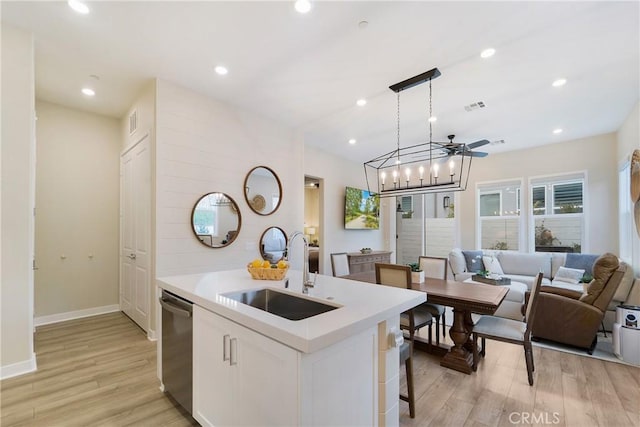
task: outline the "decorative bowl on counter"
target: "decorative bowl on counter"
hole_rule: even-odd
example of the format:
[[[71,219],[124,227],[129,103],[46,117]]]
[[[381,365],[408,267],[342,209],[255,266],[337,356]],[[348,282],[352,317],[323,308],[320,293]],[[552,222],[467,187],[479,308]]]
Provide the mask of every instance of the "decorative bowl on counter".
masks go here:
[[[253,267],[251,264],[247,265],[247,269],[251,276],[255,280],[282,280],[286,275],[288,268],[273,268]]]

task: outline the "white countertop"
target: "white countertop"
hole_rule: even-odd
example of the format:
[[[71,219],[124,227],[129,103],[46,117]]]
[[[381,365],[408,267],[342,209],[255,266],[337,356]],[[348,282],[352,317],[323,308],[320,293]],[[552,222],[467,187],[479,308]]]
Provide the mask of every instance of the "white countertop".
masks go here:
[[[289,289],[284,289],[285,281],[253,280],[245,269],[234,270],[197,274],[164,277],[156,279],[158,286],[186,299],[208,310],[302,352],[311,353],[326,347],[365,330],[380,322],[409,309],[425,301],[427,296],[424,292],[401,289],[321,275],[318,275],[315,288],[311,288],[308,295],[302,295],[302,271],[290,271],[286,274],[289,279]],[[292,321],[230,299],[222,295],[227,293],[267,287],[321,301],[328,304],[342,307],[304,320]]]

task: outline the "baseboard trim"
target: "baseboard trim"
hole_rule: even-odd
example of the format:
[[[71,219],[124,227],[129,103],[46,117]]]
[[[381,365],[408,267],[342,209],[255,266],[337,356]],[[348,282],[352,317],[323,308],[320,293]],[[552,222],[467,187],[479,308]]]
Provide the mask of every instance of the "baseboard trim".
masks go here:
[[[74,311],[38,317],[34,318],[34,326],[39,326],[61,322],[76,319],[120,311],[120,307],[117,303],[112,305],[109,305]]]
[[[27,360],[4,366],[0,366],[0,380],[6,379],[32,372],[37,370],[36,356],[33,352],[31,358]]]

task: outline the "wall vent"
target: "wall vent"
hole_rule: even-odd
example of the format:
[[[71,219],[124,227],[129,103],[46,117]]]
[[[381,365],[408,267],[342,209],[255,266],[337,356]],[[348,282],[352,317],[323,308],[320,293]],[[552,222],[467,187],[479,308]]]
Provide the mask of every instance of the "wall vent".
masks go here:
[[[135,110],[130,114],[129,119],[129,134],[132,135],[136,132],[138,124],[137,115],[137,110]]]
[[[478,101],[464,107],[467,112],[470,112],[485,107],[485,103],[482,101]]]

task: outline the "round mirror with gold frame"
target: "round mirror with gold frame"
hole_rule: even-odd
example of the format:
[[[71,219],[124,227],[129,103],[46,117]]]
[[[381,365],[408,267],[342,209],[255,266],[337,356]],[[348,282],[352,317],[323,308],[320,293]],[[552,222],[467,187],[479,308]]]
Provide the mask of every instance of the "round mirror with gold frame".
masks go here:
[[[288,240],[285,231],[279,227],[269,227],[263,232],[259,242],[259,249],[263,259],[275,264],[280,260],[286,257],[286,251]]]
[[[241,226],[241,215],[237,203],[225,193],[213,192],[204,195],[197,201],[193,208],[191,218],[192,229],[198,240],[207,247],[216,248],[224,247],[230,245],[238,236]]]
[[[280,180],[274,171],[268,167],[264,166],[256,166],[247,175],[244,182],[244,193],[246,201],[252,211],[260,215],[266,216],[272,214],[279,208],[282,198],[282,188]]]

